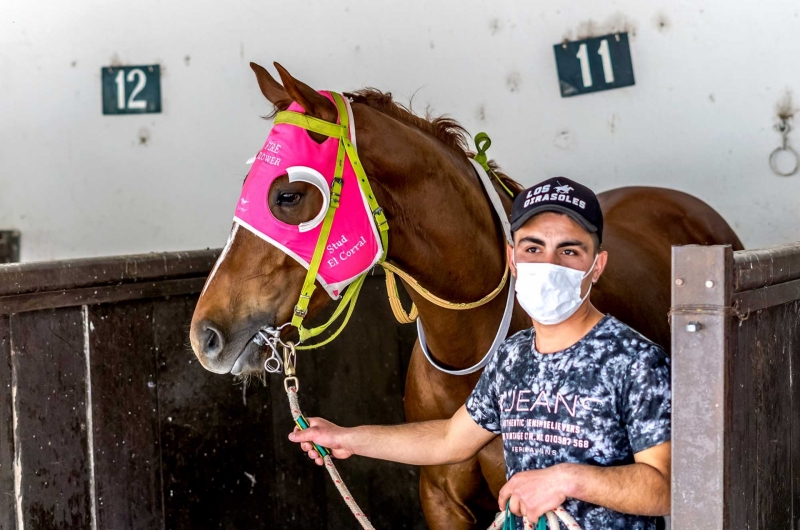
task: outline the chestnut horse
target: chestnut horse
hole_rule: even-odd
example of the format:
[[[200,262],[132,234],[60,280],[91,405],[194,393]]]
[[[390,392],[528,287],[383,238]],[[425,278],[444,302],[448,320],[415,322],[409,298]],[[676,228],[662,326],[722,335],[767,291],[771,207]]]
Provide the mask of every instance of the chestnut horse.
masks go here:
[[[478,300],[494,289],[504,272],[504,238],[498,221],[468,157],[464,131],[452,119],[421,119],[393,102],[390,95],[372,89],[349,94],[357,133],[359,155],[377,199],[388,217],[391,236],[387,259],[412,275],[431,292],[454,303]],[[713,209],[689,195],[665,189],[636,187],[618,189],[599,195],[605,215],[604,247],[609,251],[609,266],[591,296],[601,310],[611,313],[662,345],[670,343],[667,315],[669,309],[671,244],[731,244],[737,249],[743,248],[729,226]],[[216,373],[261,373],[267,353],[251,340],[263,325],[278,326],[290,320],[307,270],[292,258],[245,229],[239,229],[228,246],[196,307],[190,330],[192,348],[203,366]],[[453,465],[424,467],[421,471],[420,492],[425,517],[431,529],[485,529],[497,509],[495,498],[506,479],[501,440],[497,438],[471,460]],[[460,312],[435,306],[408,288],[424,327],[429,351],[440,364],[459,369],[475,365],[490,347],[504,310],[507,291],[481,307]],[[425,360],[418,341],[412,353],[405,390],[405,414],[410,422],[450,417],[465,401],[480,375],[454,376],[439,371]],[[311,116],[335,123],[338,113],[330,101],[276,64],[283,86],[274,80],[264,68],[251,63],[263,95],[279,110],[285,110],[294,100]],[[318,190],[303,182],[290,182],[284,177],[277,179],[267,197],[272,214],[285,222],[296,224],[314,218],[323,203]],[[510,334],[530,326],[529,317],[517,306],[512,320]],[[331,300],[323,289],[317,289],[308,310],[312,316]],[[495,183],[508,213],[512,199]],[[329,140],[315,133],[308,133],[318,142]],[[519,185],[502,177],[507,185],[519,190]]]

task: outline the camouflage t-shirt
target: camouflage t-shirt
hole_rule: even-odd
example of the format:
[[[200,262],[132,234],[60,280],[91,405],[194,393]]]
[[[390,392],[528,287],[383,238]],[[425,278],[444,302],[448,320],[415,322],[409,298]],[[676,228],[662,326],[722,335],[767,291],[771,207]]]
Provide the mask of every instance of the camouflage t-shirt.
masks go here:
[[[670,440],[670,374],[669,359],[661,348],[613,317],[607,315],[585,336],[570,348],[550,354],[541,354],[535,350],[534,328],[519,332],[505,341],[487,367],[466,403],[466,409],[476,423],[491,432],[502,435],[508,477],[525,470],[540,469],[566,462],[600,466],[619,466],[633,463],[635,453]],[[624,514],[575,499],[568,499],[563,507],[573,515],[584,530],[652,530],[656,528],[656,518]]]

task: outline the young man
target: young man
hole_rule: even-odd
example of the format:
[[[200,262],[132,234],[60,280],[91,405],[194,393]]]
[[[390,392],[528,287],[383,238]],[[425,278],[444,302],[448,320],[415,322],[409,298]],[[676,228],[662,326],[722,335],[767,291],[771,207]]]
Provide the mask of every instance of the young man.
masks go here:
[[[498,434],[502,434],[508,481],[499,494],[500,510],[509,502],[511,511],[535,522],[543,513],[563,504],[584,530],[655,530],[655,516],[670,514],[670,362],[662,349],[611,316],[600,313],[588,299],[591,287],[603,273],[609,254],[600,249],[604,221],[597,198],[591,190],[566,178],[553,178],[528,189],[515,199],[511,217],[515,246],[507,248],[519,302],[532,319],[532,327],[508,338],[485,370],[467,402],[451,419],[392,426],[339,427],[318,417],[310,420],[311,428],[289,435],[319,464],[323,464],[310,442],[331,448],[335,458],[346,458],[354,454],[418,465],[452,464],[472,457]]]

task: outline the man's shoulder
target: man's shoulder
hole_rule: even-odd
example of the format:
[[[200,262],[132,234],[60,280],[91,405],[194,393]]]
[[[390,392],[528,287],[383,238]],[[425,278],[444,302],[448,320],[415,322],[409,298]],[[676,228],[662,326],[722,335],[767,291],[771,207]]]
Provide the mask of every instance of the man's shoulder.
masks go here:
[[[594,333],[587,337],[588,341],[603,343],[604,349],[608,352],[623,357],[628,358],[632,363],[644,357],[649,357],[653,356],[666,359],[667,355],[663,348],[640,333],[632,327],[612,316],[608,315]]]
[[[515,352],[525,348],[530,349],[532,344],[534,329],[535,328],[531,327],[518,331],[509,337],[503,342],[497,352],[505,356],[512,352]]]

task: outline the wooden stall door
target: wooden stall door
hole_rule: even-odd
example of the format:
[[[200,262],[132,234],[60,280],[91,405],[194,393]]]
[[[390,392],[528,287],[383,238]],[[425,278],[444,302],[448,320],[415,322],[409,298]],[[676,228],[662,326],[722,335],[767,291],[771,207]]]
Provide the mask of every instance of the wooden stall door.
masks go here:
[[[245,387],[230,376],[215,375],[201,368],[188,345],[188,329],[198,294],[216,258],[217,250],[0,266],[0,442],[0,530],[135,529],[254,529],[293,528],[336,529],[355,524],[324,470],[316,467],[286,437],[293,426],[279,376]],[[341,338],[315,352],[302,354],[298,362],[304,407],[310,415],[323,415],[346,425],[367,422],[394,423],[403,421],[402,397],[406,367],[415,336],[413,327],[396,325],[388,305],[381,275],[367,279],[355,314]],[[414,467],[353,458],[340,464],[342,475],[378,528],[425,528],[417,493],[418,473]]]

